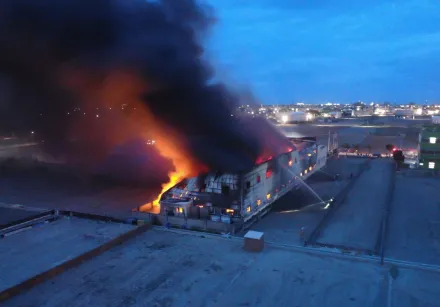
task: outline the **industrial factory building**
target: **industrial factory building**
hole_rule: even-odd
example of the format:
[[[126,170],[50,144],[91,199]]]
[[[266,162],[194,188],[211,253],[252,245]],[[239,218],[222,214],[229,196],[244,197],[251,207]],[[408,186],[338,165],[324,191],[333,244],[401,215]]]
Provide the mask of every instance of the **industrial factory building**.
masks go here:
[[[215,222],[232,223],[245,223],[259,218],[270,210],[273,203],[294,188],[299,187],[305,179],[326,165],[328,147],[316,144],[316,140],[312,141],[304,139],[290,139],[291,147],[289,151],[274,157],[270,157],[265,161],[260,161],[249,171],[241,174],[213,173],[203,176],[186,179],[163,194],[160,202],[162,215],[168,215],[198,219],[208,219]]]
[[[435,125],[427,125],[423,127],[420,133],[419,138],[419,164],[420,168],[433,169],[437,170],[440,169],[440,125],[433,124]]]
[[[397,109],[394,111],[394,115],[396,119],[414,119],[414,111],[411,109]]]
[[[296,112],[285,113],[279,116],[279,121],[284,124],[301,123],[312,121],[314,117],[312,114],[305,112],[298,112],[300,111]]]

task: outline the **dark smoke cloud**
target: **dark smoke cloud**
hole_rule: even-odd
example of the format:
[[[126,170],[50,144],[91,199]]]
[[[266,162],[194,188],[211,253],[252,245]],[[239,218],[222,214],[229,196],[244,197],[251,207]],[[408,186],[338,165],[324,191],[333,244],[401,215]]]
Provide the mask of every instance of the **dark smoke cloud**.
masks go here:
[[[220,84],[208,85],[213,76],[212,68],[202,60],[203,49],[200,42],[207,33],[214,20],[211,9],[200,5],[193,0],[167,0],[157,1],[135,0],[95,0],[91,1],[69,0],[1,0],[0,5],[0,72],[13,80],[16,96],[13,102],[7,106],[8,117],[28,129],[37,129],[44,137],[47,150],[72,156],[80,160],[86,160],[98,153],[99,158],[105,155],[116,143],[128,140],[136,134],[136,129],[126,129],[134,117],[109,115],[104,119],[75,119],[83,129],[75,130],[75,135],[87,144],[80,149],[71,147],[71,137],[72,116],[67,116],[66,111],[79,104],[86,113],[99,106],[93,101],[80,101],[76,92],[65,88],[60,80],[60,72],[74,68],[88,73],[87,78],[97,83],[104,82],[108,74],[116,70],[133,71],[151,87],[138,93],[149,110],[163,122],[188,138],[189,151],[210,168],[225,171],[240,171],[250,168],[269,143],[273,147],[274,140],[285,141],[276,131],[260,120],[257,126],[262,133],[249,128],[257,124],[237,120],[231,116],[232,110],[240,99]],[[118,133],[118,140],[109,140]],[[41,117],[35,115],[43,113]]]

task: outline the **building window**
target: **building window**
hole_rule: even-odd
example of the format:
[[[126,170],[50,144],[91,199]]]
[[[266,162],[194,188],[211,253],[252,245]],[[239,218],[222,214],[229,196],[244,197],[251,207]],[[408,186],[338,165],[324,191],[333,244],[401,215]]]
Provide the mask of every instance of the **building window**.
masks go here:
[[[257,175],[256,180],[257,183],[260,183],[261,179],[260,175]]]
[[[421,154],[436,155],[440,155],[440,151],[432,150],[421,150],[421,152],[420,150]]]
[[[430,169],[434,169],[435,167],[435,162],[429,162],[428,167]]]
[[[251,186],[251,185],[250,181],[247,181],[246,184],[246,189],[249,190]]]
[[[246,208],[246,212],[249,212],[247,213],[251,212],[251,206],[249,206]]]
[[[266,175],[266,179],[270,178],[273,172],[273,168],[274,162],[272,161],[268,161],[267,166]]]
[[[272,174],[272,170],[270,169],[269,168],[266,172],[266,177],[267,179],[270,178]]]
[[[430,137],[429,139],[429,143],[433,144],[437,144],[436,143],[437,138],[435,137]]]
[[[224,184],[221,188],[222,194],[228,196],[230,193],[230,187],[225,185]]]

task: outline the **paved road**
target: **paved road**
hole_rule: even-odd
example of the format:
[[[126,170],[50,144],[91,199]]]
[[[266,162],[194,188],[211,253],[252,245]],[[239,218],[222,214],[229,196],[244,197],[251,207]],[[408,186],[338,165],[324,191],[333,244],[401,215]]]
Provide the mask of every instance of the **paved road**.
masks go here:
[[[321,243],[338,245],[367,250],[374,250],[376,243],[382,218],[387,196],[390,186],[392,173],[391,162],[387,160],[382,160],[378,159],[371,162],[370,167],[358,179],[353,187],[348,194],[345,201],[337,210],[320,236],[317,241]]]

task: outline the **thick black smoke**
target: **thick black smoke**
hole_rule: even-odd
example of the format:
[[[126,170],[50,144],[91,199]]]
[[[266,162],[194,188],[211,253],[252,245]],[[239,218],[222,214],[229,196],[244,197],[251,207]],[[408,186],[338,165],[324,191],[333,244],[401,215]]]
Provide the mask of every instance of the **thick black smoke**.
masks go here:
[[[81,106],[81,111],[89,112],[95,108],[93,101],[79,102],[77,96],[63,87],[59,81],[60,73],[65,67],[74,68],[96,74],[90,78],[104,81],[108,73],[116,70],[133,71],[147,83],[154,83],[153,87],[139,93],[147,107],[156,117],[188,138],[190,152],[210,168],[225,171],[242,171],[252,166],[256,159],[265,150],[266,139],[281,139],[274,129],[269,134],[247,133],[256,129],[243,129],[244,124],[230,116],[239,99],[221,85],[208,85],[213,76],[212,68],[202,59],[203,49],[199,42],[207,33],[213,21],[211,10],[198,4],[195,0],[165,0],[157,1],[135,0],[1,0],[0,5],[0,72],[11,79],[17,94],[12,104],[2,107],[10,122],[19,123],[27,129],[34,129],[43,135],[48,150],[60,153],[73,150],[70,145],[72,136],[68,132],[73,120],[81,120],[84,129],[75,137],[86,141],[88,151],[79,151],[76,158],[85,159],[97,151],[108,152],[114,144],[105,141],[107,133],[113,133],[126,124],[129,117],[123,119],[110,117],[107,121],[76,119],[66,114],[75,106]],[[266,124],[259,122],[263,130]]]

